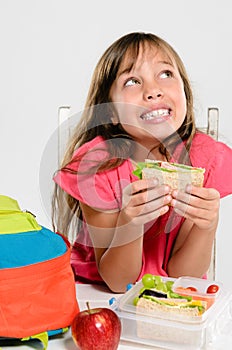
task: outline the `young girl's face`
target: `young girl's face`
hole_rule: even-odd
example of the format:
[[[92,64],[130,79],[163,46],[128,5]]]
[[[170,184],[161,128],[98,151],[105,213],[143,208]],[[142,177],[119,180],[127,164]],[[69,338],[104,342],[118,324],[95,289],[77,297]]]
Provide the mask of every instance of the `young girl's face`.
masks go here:
[[[145,145],[154,144],[154,139],[160,142],[178,129],[184,121],[186,114],[186,99],[183,82],[176,65],[170,57],[158,48],[146,45],[144,49],[140,48],[138,56],[131,69],[131,58],[128,52],[120,67],[118,74],[110,90],[110,97],[112,102],[115,102],[115,107],[118,115],[112,118],[113,124],[120,122],[125,130],[136,140],[141,144]]]

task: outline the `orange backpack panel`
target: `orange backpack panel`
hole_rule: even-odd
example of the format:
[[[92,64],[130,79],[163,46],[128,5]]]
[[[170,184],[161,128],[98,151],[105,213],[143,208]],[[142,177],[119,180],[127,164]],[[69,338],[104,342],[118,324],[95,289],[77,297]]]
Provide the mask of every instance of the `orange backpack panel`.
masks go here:
[[[61,332],[71,325],[73,319],[79,311],[79,307],[76,298],[75,282],[73,272],[70,263],[70,244],[63,236],[37,224],[34,216],[30,213],[25,213],[15,206],[15,201],[8,197],[4,196],[0,196],[0,242],[2,258],[0,260],[0,337],[21,338],[28,338],[45,333],[49,336],[54,331]],[[20,227],[20,231],[16,230]]]

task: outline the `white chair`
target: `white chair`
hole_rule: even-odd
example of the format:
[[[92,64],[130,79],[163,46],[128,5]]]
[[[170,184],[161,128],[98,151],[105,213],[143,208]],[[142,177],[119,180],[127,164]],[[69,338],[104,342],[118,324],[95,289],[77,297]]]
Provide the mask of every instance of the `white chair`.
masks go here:
[[[218,133],[219,115],[219,109],[214,107],[212,108],[208,108],[208,117],[207,130],[207,134],[209,135],[216,140],[218,140]]]
[[[70,120],[71,114],[71,107],[69,106],[60,106],[58,110],[58,164],[60,165],[65,149],[67,142],[70,136],[71,130]]]
[[[60,106],[58,112],[59,133],[58,138],[58,158],[59,164],[63,155],[64,149],[71,132],[71,106]],[[218,139],[218,132],[219,114],[219,109],[211,106],[208,110],[207,123],[207,128],[200,128],[200,130],[206,133],[216,140]],[[211,280],[215,280],[216,272],[216,238],[215,238],[212,251],[212,256],[208,273],[208,278]],[[65,121],[65,128],[61,128],[61,126]]]
[[[219,109],[217,108],[208,108],[208,117],[207,130],[207,134],[209,135],[216,140],[218,140],[218,135],[219,115]],[[212,280],[215,280],[216,278],[216,237],[215,237],[212,251],[212,255],[210,264],[208,272],[208,278]]]

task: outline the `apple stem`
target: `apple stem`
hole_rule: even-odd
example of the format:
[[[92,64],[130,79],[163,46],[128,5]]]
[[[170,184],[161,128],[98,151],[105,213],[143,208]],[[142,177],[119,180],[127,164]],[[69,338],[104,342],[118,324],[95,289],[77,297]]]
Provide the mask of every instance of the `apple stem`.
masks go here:
[[[90,306],[89,301],[86,302],[87,308],[90,314]]]

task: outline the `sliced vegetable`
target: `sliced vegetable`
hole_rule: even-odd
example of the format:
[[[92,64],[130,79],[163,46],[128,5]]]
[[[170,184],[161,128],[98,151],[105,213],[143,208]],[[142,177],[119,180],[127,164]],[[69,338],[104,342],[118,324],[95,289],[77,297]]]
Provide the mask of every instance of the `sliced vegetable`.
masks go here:
[[[190,286],[188,287],[187,288],[187,289],[193,292],[197,292],[197,289],[194,287]]]

